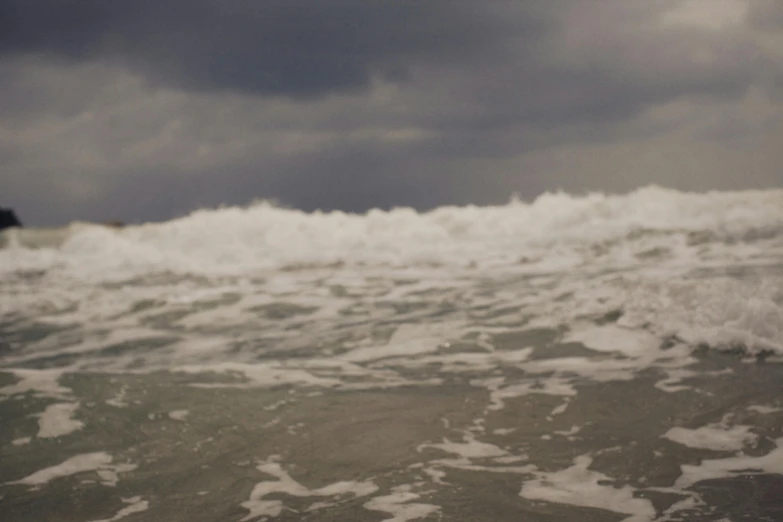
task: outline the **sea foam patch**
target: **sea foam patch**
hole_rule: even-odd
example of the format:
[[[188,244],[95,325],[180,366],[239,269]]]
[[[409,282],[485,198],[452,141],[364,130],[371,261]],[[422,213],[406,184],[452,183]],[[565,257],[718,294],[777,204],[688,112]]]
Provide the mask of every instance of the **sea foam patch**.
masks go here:
[[[707,459],[696,465],[685,464],[681,466],[682,473],[675,483],[676,487],[685,488],[701,481],[730,477],[735,477],[740,475],[768,473],[775,474],[783,474],[783,438],[775,440],[776,448],[764,456],[753,456],[743,455],[719,459]]]
[[[189,415],[189,411],[187,410],[173,410],[168,413],[169,418],[173,420],[181,421],[185,421],[188,415]]]
[[[720,451],[740,451],[745,447],[752,444],[757,440],[757,436],[752,432],[750,426],[728,426],[724,424],[712,424],[694,429],[690,429],[679,427],[672,428],[663,435],[663,437],[680,444],[693,448]]]
[[[403,522],[424,518],[439,511],[441,507],[431,504],[410,502],[417,499],[421,496],[413,492],[410,485],[401,485],[393,488],[391,494],[375,497],[363,505],[368,510],[385,512],[393,516],[386,521]]]
[[[92,522],[114,522],[122,519],[128,516],[148,510],[149,506],[149,501],[143,500],[141,496],[134,496],[136,497],[121,498],[122,502],[128,505],[117,512],[111,518],[91,521]]]
[[[342,498],[349,494],[355,497],[363,497],[376,492],[378,488],[372,481],[339,481],[320,488],[310,489],[304,486],[295,480],[286,472],[278,461],[278,457],[273,456],[268,459],[259,463],[257,469],[263,473],[276,478],[278,480],[258,482],[250,493],[250,498],[241,505],[250,512],[242,520],[255,520],[262,516],[275,517],[281,513],[286,504],[281,500],[270,500],[264,498],[273,493],[282,493],[295,497],[333,497],[335,502],[320,504],[311,504],[310,511],[334,505],[338,497]]]
[[[441,343],[445,342],[447,338],[443,334],[437,335],[432,333],[442,332],[449,328],[445,325],[437,328],[432,328],[432,325],[411,326],[402,324],[395,332],[385,346],[374,346],[356,349],[343,355],[343,359],[350,362],[364,362],[393,357],[400,357],[420,355],[436,351]]]
[[[657,350],[661,343],[659,338],[643,330],[633,330],[612,325],[597,326],[590,325],[579,328],[574,328],[564,337],[564,342],[578,342],[595,351],[602,352],[619,353],[631,357],[640,357]]]
[[[656,512],[649,500],[635,497],[635,489],[629,486],[616,487],[608,484],[613,482],[611,478],[599,472],[588,469],[593,460],[585,454],[574,459],[574,466],[555,472],[537,472],[537,478],[525,481],[520,492],[521,497],[531,500],[541,500],[549,502],[601,509],[630,516],[622,520],[628,522],[649,522],[655,518]]]
[[[499,457],[507,455],[507,451],[494,445],[476,440],[475,435],[466,431],[463,442],[453,442],[446,437],[441,443],[429,443],[418,446],[418,451],[430,448],[453,454],[465,459],[478,459],[494,457]]]
[[[114,458],[106,452],[96,452],[85,454],[77,455],[68,459],[57,465],[42,469],[18,480],[5,483],[8,484],[28,485],[37,488],[47,484],[53,480],[73,475],[92,471],[96,472],[102,484],[108,486],[115,486],[118,481],[118,474],[133,471],[138,466],[131,464],[112,464]]]
[[[72,390],[60,384],[60,379],[65,372],[63,370],[29,369],[11,369],[10,372],[20,381],[0,388],[0,396],[10,397],[16,395],[28,393],[32,393],[37,396],[51,398],[63,398],[69,396]]]
[[[79,403],[57,403],[48,406],[39,418],[39,429],[37,437],[42,438],[55,438],[60,437],[81,429],[84,425],[84,423],[73,418],[74,414],[79,407]]]

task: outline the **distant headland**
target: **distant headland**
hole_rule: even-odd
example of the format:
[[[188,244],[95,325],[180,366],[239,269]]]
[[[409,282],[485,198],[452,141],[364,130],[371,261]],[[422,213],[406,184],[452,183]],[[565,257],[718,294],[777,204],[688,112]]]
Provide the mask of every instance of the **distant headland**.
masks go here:
[[[13,227],[21,227],[23,226],[21,222],[13,210],[11,209],[0,208],[0,230]]]

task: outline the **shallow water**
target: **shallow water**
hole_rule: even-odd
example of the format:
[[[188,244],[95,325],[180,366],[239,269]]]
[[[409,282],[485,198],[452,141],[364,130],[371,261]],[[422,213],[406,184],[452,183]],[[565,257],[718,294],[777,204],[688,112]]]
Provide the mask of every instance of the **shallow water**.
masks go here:
[[[780,520],[783,508],[780,474],[783,470],[783,367],[779,363],[745,362],[730,355],[703,354],[686,368],[694,374],[677,384],[684,389],[660,389],[666,374],[652,369],[632,379],[597,382],[576,377],[562,379],[563,390],[545,390],[549,373],[520,373],[512,386],[530,386],[528,391],[503,398],[502,408],[486,385],[472,382],[476,375],[462,375],[440,385],[352,391],[303,386],[260,388],[203,387],[227,383],[222,376],[162,372],[137,375],[65,374],[58,381],[68,392],[57,398],[37,398],[28,393],[1,402],[3,462],[0,472],[4,520],[109,520],[127,506],[122,498],[146,502],[147,511],[128,516],[128,520],[243,520],[251,512],[284,520],[385,520],[408,511],[413,520],[538,520],[652,520],[655,514],[668,513],[666,520]],[[58,437],[42,437],[39,414],[51,404],[78,403],[70,419],[80,423]],[[105,453],[108,458],[58,478],[35,475],[74,456]],[[675,426],[688,431],[694,448],[666,437]],[[372,509],[372,499],[390,497],[385,512]],[[692,430],[711,425],[712,434],[699,441]],[[711,459],[727,470],[709,480]],[[731,464],[739,450],[749,462],[738,467]],[[720,488],[733,492],[736,501],[727,505]],[[683,481],[685,466],[691,465],[694,478]],[[18,380],[6,372],[1,381],[11,384]],[[724,448],[700,448],[718,440]]]
[[[490,520],[703,521],[783,520],[783,192],[691,194],[647,189],[618,197],[550,195],[534,203],[492,208],[441,209],[425,215],[401,210],[364,216],[305,214],[264,206],[203,212],[178,221],[117,231],[82,225],[46,234],[58,244],[34,245],[34,236],[4,236],[8,247],[0,250],[0,509],[3,521],[319,520]]]

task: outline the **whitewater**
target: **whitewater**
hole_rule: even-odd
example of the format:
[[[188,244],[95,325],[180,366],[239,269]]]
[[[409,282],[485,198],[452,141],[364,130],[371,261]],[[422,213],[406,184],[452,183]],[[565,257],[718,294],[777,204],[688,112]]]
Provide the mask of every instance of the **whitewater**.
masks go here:
[[[10,229],[0,232],[0,504],[3,520],[157,521],[164,520],[514,521],[519,520],[783,520],[783,190],[687,193],[652,186],[623,195],[547,193],[528,203],[515,199],[502,206],[441,207],[424,213],[404,208],[360,214],[298,211],[263,202],[244,207],[205,209],[172,221],[115,228],[79,222],[57,229]]]

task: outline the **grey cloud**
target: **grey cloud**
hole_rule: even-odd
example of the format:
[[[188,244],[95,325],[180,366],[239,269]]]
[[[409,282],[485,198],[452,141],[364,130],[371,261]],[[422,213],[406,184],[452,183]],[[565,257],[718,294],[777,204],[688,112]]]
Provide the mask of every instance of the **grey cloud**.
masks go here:
[[[756,28],[769,31],[777,31],[783,28],[783,4],[777,0],[752,0],[749,7],[748,14],[748,21]]]
[[[528,124],[546,126],[569,122],[618,120],[632,116],[650,105],[685,95],[739,96],[760,76],[776,66],[743,32],[707,34],[686,29],[662,31],[653,27],[655,18],[672,4],[608,0],[599,3],[568,0],[557,2],[492,2],[429,0],[425,2],[345,0],[327,2],[183,0],[120,2],[45,0],[0,0],[0,52],[11,54],[24,52],[66,57],[75,60],[109,60],[129,66],[160,83],[188,89],[213,90],[308,98],[335,92],[349,93],[368,88],[374,75],[415,84],[422,74],[447,75],[454,85],[446,96],[456,98],[438,126],[483,129]],[[706,52],[717,55],[712,63],[694,63],[693,53]],[[768,4],[758,4],[757,9],[776,10]]]
[[[735,187],[734,172],[713,158],[752,160],[747,144],[772,137],[780,127],[781,107],[764,97],[782,68],[771,39],[780,4],[754,0],[747,21],[717,31],[660,23],[662,13],[680,3],[619,0],[538,2],[431,0],[413,2],[350,0],[328,2],[142,1],[131,3],[0,0],[0,162],[3,204],[24,208],[31,222],[61,222],[70,219],[166,219],[203,206],[246,203],[256,198],[273,198],[298,208],[361,211],[374,207],[411,206],[422,209],[449,203],[503,203],[516,191],[528,198],[552,188],[624,190],[655,181],[685,188]],[[775,178],[773,147],[754,148],[754,154],[770,156],[740,183],[769,186]],[[662,158],[657,176],[657,146],[671,153],[671,169]],[[647,157],[644,169],[633,169],[634,153]],[[684,144],[700,144],[692,162]],[[761,100],[746,108],[749,92]]]
[[[425,2],[344,0],[329,2],[266,0],[257,3],[238,0],[185,0],[118,2],[47,0],[3,0],[0,4],[0,53],[48,53],[76,60],[117,60],[147,73],[164,83],[199,89],[220,89],[276,95],[313,96],[334,91],[349,91],[367,87],[373,74],[404,79],[410,66],[418,61],[450,61],[492,46],[511,31],[534,29],[536,22],[528,19],[512,24],[474,2],[431,0]]]

